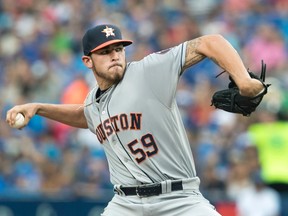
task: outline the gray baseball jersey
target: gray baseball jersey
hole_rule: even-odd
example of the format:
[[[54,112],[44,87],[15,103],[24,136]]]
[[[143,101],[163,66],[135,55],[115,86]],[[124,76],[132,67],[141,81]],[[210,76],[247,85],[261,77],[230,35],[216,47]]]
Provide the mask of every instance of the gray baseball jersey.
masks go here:
[[[111,87],[97,99],[96,94],[98,88],[94,88],[86,98],[84,111],[88,124],[90,130],[95,133],[99,141],[104,147],[108,162],[112,183],[128,185],[133,184],[159,182],[169,179],[182,179],[196,177],[194,162],[188,140],[176,102],[175,95],[178,81],[183,70],[182,69],[185,59],[186,42],[175,47],[156,53],[151,54],[139,61],[128,63],[126,69],[125,74],[121,82]]]

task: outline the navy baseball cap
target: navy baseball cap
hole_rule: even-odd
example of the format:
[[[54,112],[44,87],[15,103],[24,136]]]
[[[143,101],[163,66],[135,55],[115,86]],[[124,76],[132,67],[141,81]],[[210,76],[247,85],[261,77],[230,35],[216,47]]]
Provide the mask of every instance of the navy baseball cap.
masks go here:
[[[108,24],[104,24],[106,25],[99,25],[87,30],[85,34],[82,39],[82,43],[84,55],[88,56],[90,53],[115,43],[121,43],[124,45],[122,46],[127,46],[133,43],[133,41],[129,40],[124,40],[122,39],[122,35],[120,30],[117,26]]]

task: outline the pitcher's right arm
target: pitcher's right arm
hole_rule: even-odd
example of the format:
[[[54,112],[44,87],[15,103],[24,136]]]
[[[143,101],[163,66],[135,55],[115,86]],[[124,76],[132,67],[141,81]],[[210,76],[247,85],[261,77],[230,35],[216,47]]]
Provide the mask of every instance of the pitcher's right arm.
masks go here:
[[[84,108],[83,104],[57,104],[37,103],[29,103],[21,105],[17,105],[12,108],[7,112],[6,117],[6,121],[10,126],[14,124],[17,113],[22,113],[25,117],[25,122],[23,127],[25,127],[33,116],[36,115],[42,116],[52,120],[57,121],[70,126],[80,128],[88,128],[88,127],[84,113]]]

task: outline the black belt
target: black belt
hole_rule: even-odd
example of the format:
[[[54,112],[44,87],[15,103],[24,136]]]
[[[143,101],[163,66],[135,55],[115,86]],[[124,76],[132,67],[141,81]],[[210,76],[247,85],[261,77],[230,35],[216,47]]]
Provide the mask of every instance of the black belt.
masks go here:
[[[137,186],[120,186],[120,188],[121,192],[115,189],[114,192],[120,195],[122,191],[126,196],[136,195],[140,197],[146,197],[155,195],[159,195],[163,193],[161,183],[155,183],[151,184],[145,184]],[[176,191],[183,190],[182,181],[183,180],[179,180],[175,181],[172,181],[171,184],[171,191]]]

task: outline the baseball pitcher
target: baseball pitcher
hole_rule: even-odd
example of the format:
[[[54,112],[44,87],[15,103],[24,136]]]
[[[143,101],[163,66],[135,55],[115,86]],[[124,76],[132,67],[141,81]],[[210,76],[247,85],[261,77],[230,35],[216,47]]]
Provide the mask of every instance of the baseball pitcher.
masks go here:
[[[92,70],[98,85],[88,94],[84,104],[63,105],[57,104],[30,103],[16,106],[7,112],[7,122],[12,126],[15,122],[16,113],[22,113],[25,117],[24,127],[35,114],[79,128],[89,128],[102,145],[106,153],[112,182],[114,186],[115,195],[103,212],[102,216],[192,216],[215,216],[219,215],[209,201],[203,197],[199,189],[200,180],[197,176],[190,146],[175,99],[177,84],[185,69],[199,62],[207,57],[211,59],[228,73],[238,89],[238,94],[252,99],[266,88],[260,80],[250,77],[238,54],[232,46],[220,35],[207,35],[188,41],[166,50],[150,54],[138,62],[126,62],[125,55],[125,46],[132,45],[132,41],[122,39],[121,33],[118,27],[109,24],[97,26],[88,30],[85,34],[82,41],[84,54],[82,60],[86,67]]]

